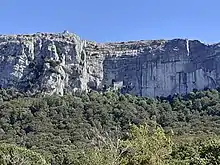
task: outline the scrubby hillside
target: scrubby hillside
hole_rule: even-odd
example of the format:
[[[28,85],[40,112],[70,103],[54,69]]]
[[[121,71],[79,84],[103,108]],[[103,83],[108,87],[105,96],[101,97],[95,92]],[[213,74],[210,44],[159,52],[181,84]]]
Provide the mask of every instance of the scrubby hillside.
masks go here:
[[[220,132],[220,92],[216,90],[195,91],[185,96],[177,95],[173,97],[163,98],[148,98],[132,96],[128,94],[124,95],[115,92],[97,93],[99,92],[82,93],[60,96],[56,95],[50,96],[39,96],[29,97],[25,94],[20,93],[15,90],[7,90],[1,89],[0,94],[0,140],[1,144],[0,161],[7,158],[1,155],[7,155],[5,144],[13,144],[27,149],[33,156],[35,152],[42,155],[48,164],[87,164],[121,164],[165,164],[168,160],[170,164],[176,162],[180,164],[180,161],[184,164],[195,161],[202,161],[208,164],[212,161],[218,165],[218,152],[215,152],[220,146],[218,139]],[[161,145],[164,147],[164,151],[160,151]],[[153,144],[157,148],[151,148]],[[16,150],[17,153],[23,150]],[[210,141],[206,138],[212,138]]]

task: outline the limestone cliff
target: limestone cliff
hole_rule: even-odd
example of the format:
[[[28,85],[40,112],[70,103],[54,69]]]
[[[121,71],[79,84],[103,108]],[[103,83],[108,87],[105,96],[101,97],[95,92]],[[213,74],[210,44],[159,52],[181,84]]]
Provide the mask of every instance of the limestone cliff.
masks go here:
[[[61,94],[78,90],[87,90],[91,89],[98,90],[114,85],[120,88],[124,92],[144,96],[166,96],[176,93],[187,93],[195,89],[214,88],[219,86],[220,82],[220,44],[207,45],[195,40],[186,40],[182,39],[166,40],[135,41],[115,43],[103,43],[103,44],[82,40],[74,34],[66,33],[53,34],[43,33],[37,33],[32,35],[0,35],[0,88],[7,88],[13,87],[23,91],[33,93],[42,92],[50,94],[56,93]]]

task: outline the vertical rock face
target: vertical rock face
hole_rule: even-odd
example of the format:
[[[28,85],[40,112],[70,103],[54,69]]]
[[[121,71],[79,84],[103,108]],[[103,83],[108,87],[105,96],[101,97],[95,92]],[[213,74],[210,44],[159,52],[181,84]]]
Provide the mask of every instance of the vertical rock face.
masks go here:
[[[219,68],[220,64],[219,59],[219,45],[205,45],[198,41],[192,41],[177,39],[173,40],[167,41],[159,41],[135,42],[130,44],[126,43],[126,47],[136,47],[135,49],[128,49],[127,51],[129,55],[123,55],[119,57],[110,57],[105,59],[104,66],[104,82],[109,84],[111,79],[118,81],[123,81],[127,89],[126,92],[138,95],[155,97],[156,96],[165,96],[172,95],[176,93],[180,93],[182,94],[187,93],[195,89],[214,88],[219,86],[219,75],[220,71]],[[133,55],[135,51],[137,54]],[[129,51],[133,50],[133,52]]]
[[[119,88],[124,92],[137,95],[154,97],[157,96],[166,96],[178,93],[187,93],[195,89],[214,88],[219,86],[220,80],[220,44],[207,45],[195,40],[175,39],[171,40],[138,41],[115,43],[110,43],[100,44],[82,40],[74,34],[65,33],[49,34],[40,33],[29,35],[0,36],[0,84],[1,88],[6,88],[13,87],[31,93],[43,92],[49,94],[61,94],[78,90],[87,90],[92,89],[97,90],[101,90],[105,87],[113,86]]]
[[[64,91],[69,89],[73,90],[80,89],[85,90],[87,89],[86,78],[86,54],[84,49],[85,45],[85,41],[80,40],[78,36],[71,34],[40,34],[28,35],[4,36],[0,36],[0,84],[2,88],[14,87],[19,89],[33,93],[39,92],[43,92],[51,94],[56,93],[62,95]]]

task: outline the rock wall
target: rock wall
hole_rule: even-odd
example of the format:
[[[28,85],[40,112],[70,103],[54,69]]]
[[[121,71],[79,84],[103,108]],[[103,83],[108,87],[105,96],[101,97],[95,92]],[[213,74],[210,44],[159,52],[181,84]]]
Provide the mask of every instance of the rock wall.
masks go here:
[[[0,88],[8,88],[13,87],[31,93],[43,92],[49,94],[61,94],[78,90],[87,90],[91,89],[98,90],[114,85],[118,86],[125,92],[136,95],[155,97],[156,96],[166,96],[178,93],[187,93],[195,89],[214,88],[219,86],[220,80],[220,44],[207,45],[195,40],[178,39],[170,40],[135,41],[115,43],[105,43],[103,44],[82,40],[76,35],[65,32],[57,34],[39,33],[31,35],[16,35],[12,36],[0,35]]]
[[[198,41],[193,41],[177,39],[166,41],[144,41],[140,43],[136,42],[129,44],[133,47],[138,47],[138,53],[135,55],[125,55],[118,57],[109,57],[104,60],[104,83],[110,84],[110,80],[113,79],[116,81],[123,81],[127,88],[126,92],[137,95],[154,97],[157,96],[165,96],[172,95],[176,93],[180,93],[182,94],[190,92],[194,89],[215,88],[219,86],[220,61],[219,46],[218,44],[212,45],[206,45]]]
[[[79,37],[73,34],[45,34],[39,33],[32,35],[0,36],[0,84],[2,88],[7,88],[14,87],[27,92],[34,93],[39,92],[43,92],[51,94],[55,93],[63,95],[64,91],[69,89],[74,90],[80,89],[85,90],[87,89],[87,82],[83,80],[87,80],[86,63],[86,54],[84,48],[86,46],[86,42],[79,39]]]

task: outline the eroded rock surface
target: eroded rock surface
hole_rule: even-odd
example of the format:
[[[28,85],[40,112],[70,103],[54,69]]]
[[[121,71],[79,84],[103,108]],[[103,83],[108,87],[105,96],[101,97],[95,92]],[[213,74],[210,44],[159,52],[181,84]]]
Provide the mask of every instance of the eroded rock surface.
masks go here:
[[[188,93],[194,89],[215,88],[219,86],[220,82],[220,44],[206,45],[196,40],[187,40],[183,39],[165,40],[135,41],[116,43],[98,43],[82,40],[74,34],[65,32],[58,34],[38,33],[31,35],[0,35],[0,84],[1,88],[8,88],[13,87],[23,91],[32,93],[43,92],[49,94],[61,94],[78,90],[84,90],[86,91],[91,89],[98,90],[114,85],[118,86],[125,92],[132,94],[144,96],[166,96],[178,93]]]

